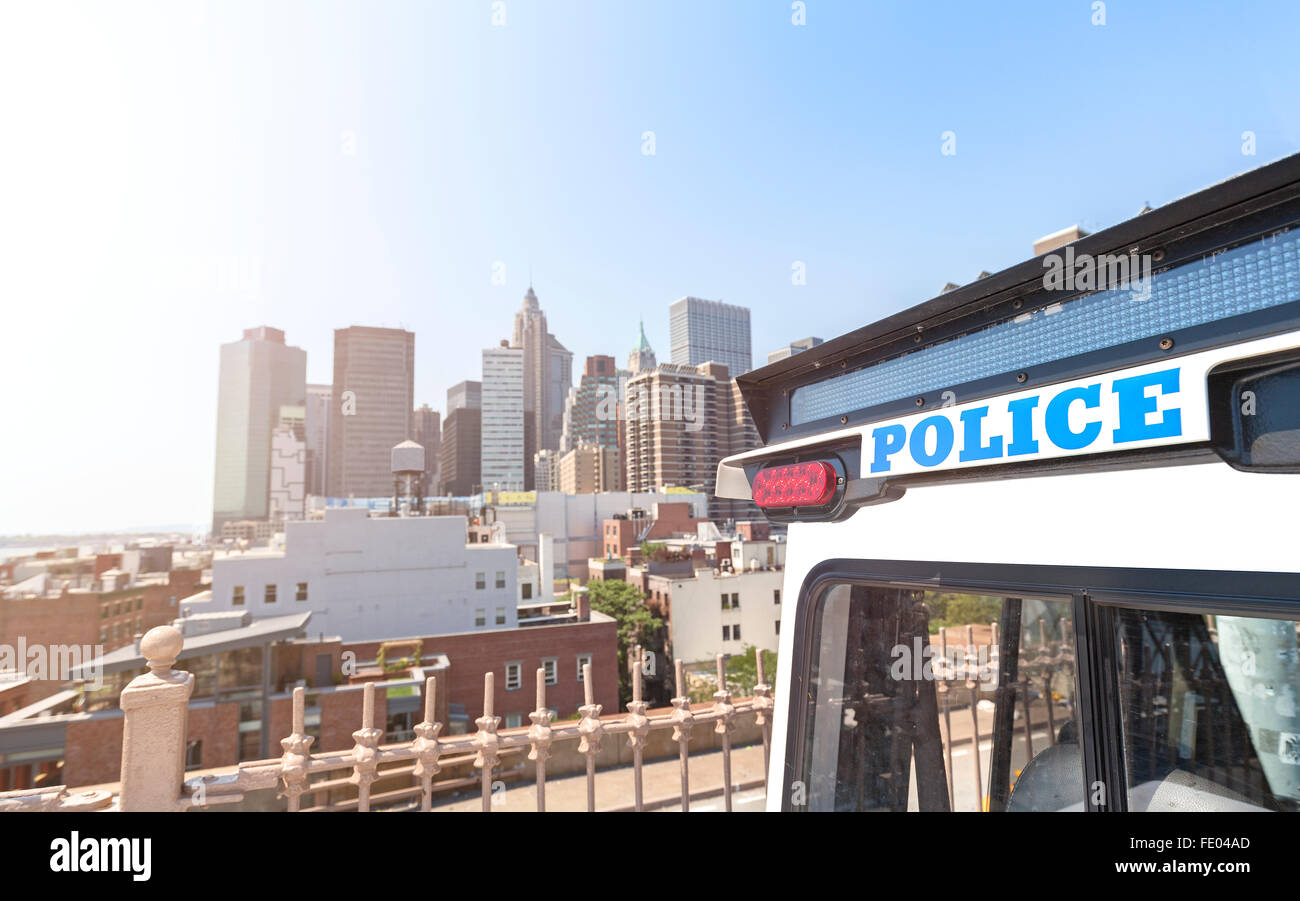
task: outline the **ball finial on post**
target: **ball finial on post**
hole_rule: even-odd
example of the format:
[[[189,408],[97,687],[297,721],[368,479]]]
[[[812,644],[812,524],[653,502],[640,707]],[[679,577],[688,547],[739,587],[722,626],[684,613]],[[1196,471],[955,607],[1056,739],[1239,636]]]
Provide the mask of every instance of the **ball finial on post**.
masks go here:
[[[147,662],[148,668],[157,673],[163,673],[171,670],[183,646],[183,634],[177,629],[169,624],[151,628],[140,640],[140,649]]]

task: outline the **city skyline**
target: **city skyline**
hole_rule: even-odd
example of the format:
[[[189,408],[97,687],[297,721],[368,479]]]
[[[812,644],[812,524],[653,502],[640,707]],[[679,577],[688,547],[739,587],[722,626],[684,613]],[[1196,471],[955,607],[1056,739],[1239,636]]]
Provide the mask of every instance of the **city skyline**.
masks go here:
[[[597,353],[625,359],[644,317],[649,343],[669,359],[666,305],[687,294],[750,307],[754,358],[806,335],[835,336],[936,296],[945,282],[964,283],[1030,257],[1032,240],[1075,223],[1091,232],[1300,149],[1300,113],[1288,97],[1300,9],[1273,6],[1269,28],[1168,2],[1116,8],[1103,29],[1077,8],[1011,4],[1000,17],[957,6],[936,19],[920,10],[810,4],[807,26],[792,27],[788,8],[743,4],[566,7],[513,0],[506,26],[493,26],[488,2],[313,17],[307,4],[205,7],[199,29],[186,9],[10,6],[0,12],[0,70],[13,83],[40,83],[41,91],[17,95],[8,120],[16,140],[0,148],[8,263],[0,272],[12,341],[0,359],[13,427],[41,439],[10,443],[0,470],[0,534],[98,531],[206,521],[211,513],[219,343],[263,323],[285,331],[308,355],[308,383],[330,383],[332,330],[355,325],[404,328],[421,336],[413,402],[433,406],[451,384],[477,375],[479,352],[502,337],[530,279],[545,300],[550,328],[578,360]],[[1132,103],[1102,103],[1163,71],[1186,88],[1140,114]],[[1062,102],[1091,110],[1088,130],[1051,113],[1042,75],[1057,89],[1091,92]],[[1062,45],[1084,58],[1080,77],[1059,75]],[[168,412],[120,425],[144,400]],[[1015,50],[1017,67],[988,66],[988,56]],[[90,456],[81,451],[86,434],[109,437]],[[1219,53],[1197,52],[1211,24]],[[643,61],[629,67],[623,48],[634,39]],[[941,151],[950,130],[956,153]]]

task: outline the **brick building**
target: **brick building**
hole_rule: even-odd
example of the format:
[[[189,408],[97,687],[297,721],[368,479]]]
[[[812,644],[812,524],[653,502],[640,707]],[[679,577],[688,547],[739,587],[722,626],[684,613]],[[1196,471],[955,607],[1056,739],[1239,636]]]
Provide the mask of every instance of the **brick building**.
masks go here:
[[[180,601],[202,591],[202,571],[197,569],[178,569],[128,582],[127,574],[111,568],[99,572],[95,588],[70,587],[68,582],[48,580],[44,591],[29,593],[13,588],[0,595],[0,642],[12,643],[22,636],[27,646],[77,645],[93,647],[105,652],[130,644],[135,636],[156,626],[170,623],[177,617]],[[28,691],[28,702],[36,701],[55,693],[61,686],[57,681],[39,680],[32,683]],[[96,569],[102,564],[97,558]]]
[[[472,730],[472,721],[482,715],[484,673],[496,673],[494,708],[503,728],[529,724],[527,714],[534,708],[537,668],[547,670],[547,704],[562,717],[572,716],[583,702],[582,663],[591,662],[597,702],[608,712],[618,710],[617,625],[613,618],[581,608],[576,615],[535,618],[528,627],[345,644],[337,638],[309,635],[311,611],[253,620],[247,613],[202,614],[175,621],[187,637],[176,667],[195,674],[187,728],[187,770],[208,769],[279,755],[279,740],[291,732],[292,690],[297,683],[306,687],[306,732],[315,737],[312,752],[349,750],[355,744],[352,734],[361,724],[364,682],[383,681],[383,690],[375,691],[375,721],[390,741],[405,740],[423,716],[423,686],[426,676],[438,677],[437,717],[448,734]],[[0,760],[0,791],[60,784],[93,785],[118,781],[124,719],[116,704],[123,688],[144,670],[144,659],[131,644],[98,660],[104,681],[97,691],[83,692],[74,684],[39,702],[0,684]],[[401,646],[394,654],[408,655],[418,646],[416,666],[379,665],[383,645]]]

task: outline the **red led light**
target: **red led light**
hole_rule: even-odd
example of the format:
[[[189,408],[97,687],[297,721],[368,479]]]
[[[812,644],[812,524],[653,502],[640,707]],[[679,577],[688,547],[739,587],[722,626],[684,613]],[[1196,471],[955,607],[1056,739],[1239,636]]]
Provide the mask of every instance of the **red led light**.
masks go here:
[[[756,475],[752,483],[753,499],[759,508],[815,506],[826,504],[835,492],[837,474],[831,464],[824,461],[813,461],[762,469]]]

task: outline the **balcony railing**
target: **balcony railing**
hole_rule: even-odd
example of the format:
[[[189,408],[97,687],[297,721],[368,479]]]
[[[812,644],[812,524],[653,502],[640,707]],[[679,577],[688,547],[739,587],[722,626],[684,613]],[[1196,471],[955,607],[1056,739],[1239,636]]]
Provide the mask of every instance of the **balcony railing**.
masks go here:
[[[751,698],[733,699],[726,685],[723,654],[716,658],[718,684],[711,706],[695,710],[687,697],[672,698],[672,713],[647,716],[640,666],[633,669],[633,697],[621,719],[602,718],[602,706],[594,703],[591,664],[583,665],[585,704],[579,708],[580,720],[555,723],[546,703],[545,671],[537,670],[536,708],[530,715],[531,727],[498,732],[500,717],[493,714],[494,672],[484,676],[484,714],[475,721],[477,732],[442,737],[443,724],[435,720],[437,677],[429,677],[424,684],[424,720],[413,727],[414,740],[380,745],[385,732],[375,725],[374,683],[365,683],[360,728],[351,734],[355,744],[347,750],[311,754],[314,738],[305,732],[305,688],[295,687],[292,698],[292,733],[279,741],[284,753],[279,758],[239,764],[228,772],[184,779],[187,711],[194,675],[172,669],[183,642],[180,631],[166,625],[149,631],[140,644],[151,671],[134,679],[122,692],[120,705],[125,715],[120,791],[71,792],[63,786],[0,794],[0,810],[193,810],[242,801],[252,791],[276,790],[291,812],[301,810],[303,796],[351,784],[357,796],[338,806],[364,811],[419,800],[420,810],[432,810],[435,791],[462,787],[468,779],[436,780],[445,767],[470,763],[478,772],[483,812],[490,811],[503,756],[525,755],[533,763],[537,811],[546,810],[547,762],[558,744],[574,741],[586,764],[586,809],[596,810],[596,761],[604,741],[625,739],[632,752],[635,810],[644,810],[643,756],[649,734],[667,729],[678,746],[682,811],[690,809],[689,743],[695,726],[710,726],[720,739],[725,810],[732,810],[732,737],[740,720],[753,718],[763,741],[764,780],[770,756],[772,696],[764,677],[762,653],[756,654],[758,680]],[[409,776],[415,785],[372,795],[373,783]],[[676,662],[677,687],[684,687],[681,660]],[[344,780],[328,776],[350,770]]]

